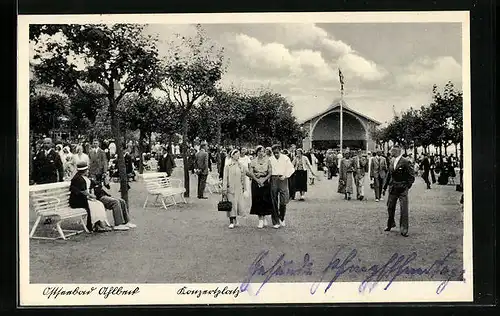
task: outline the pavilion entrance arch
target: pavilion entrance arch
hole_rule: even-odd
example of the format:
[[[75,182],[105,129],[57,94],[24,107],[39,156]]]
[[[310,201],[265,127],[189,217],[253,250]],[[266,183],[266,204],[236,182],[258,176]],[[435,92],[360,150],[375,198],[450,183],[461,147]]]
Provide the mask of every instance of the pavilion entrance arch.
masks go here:
[[[343,148],[370,150],[375,150],[375,144],[371,137],[370,130],[376,128],[380,123],[368,117],[349,108],[344,101],[337,101],[327,110],[303,122],[302,126],[307,135],[303,141],[303,148],[307,150],[311,148],[322,150],[331,148],[335,149],[340,147],[340,102],[343,102]]]

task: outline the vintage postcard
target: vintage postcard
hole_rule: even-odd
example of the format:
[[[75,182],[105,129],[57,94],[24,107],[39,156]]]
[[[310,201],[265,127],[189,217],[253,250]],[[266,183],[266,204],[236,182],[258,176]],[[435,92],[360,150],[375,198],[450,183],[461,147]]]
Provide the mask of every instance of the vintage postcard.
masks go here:
[[[21,306],[159,305],[416,302],[471,302],[473,297],[469,13],[464,11],[434,12],[385,12],[92,15],[20,15],[18,19],[19,218],[19,293]]]

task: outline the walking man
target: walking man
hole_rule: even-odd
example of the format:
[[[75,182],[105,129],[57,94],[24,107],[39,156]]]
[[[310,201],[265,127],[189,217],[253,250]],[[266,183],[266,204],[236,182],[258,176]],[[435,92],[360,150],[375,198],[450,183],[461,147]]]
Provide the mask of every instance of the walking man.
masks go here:
[[[377,152],[374,152],[371,160],[370,171],[370,176],[373,181],[375,194],[375,201],[378,202],[381,200],[381,195],[383,188],[384,184],[384,180],[386,176],[386,171],[387,167],[385,158],[381,156],[378,156]]]
[[[273,205],[272,218],[273,228],[277,229],[281,226],[286,227],[285,220],[286,206],[289,201],[290,196],[288,186],[288,178],[295,172],[295,168],[291,162],[289,157],[281,153],[281,145],[273,145],[272,150],[273,154],[270,158],[272,172],[271,177],[271,197]]]
[[[195,154],[195,166],[196,172],[198,176],[198,199],[208,199],[204,195],[206,184],[207,179],[209,172],[209,157],[207,152],[207,148],[208,144],[206,142],[202,142],[200,146],[200,150]]]
[[[431,189],[429,177],[431,165],[430,161],[428,157],[427,153],[423,153],[424,157],[422,161],[422,164],[423,172],[422,176],[427,186],[427,189]]]
[[[94,179],[96,182],[101,183],[104,179],[104,174],[106,174],[108,169],[108,162],[106,157],[106,153],[100,147],[100,143],[98,139],[93,140],[92,148],[90,149],[89,156],[90,163],[89,168],[89,173],[90,177]]]
[[[389,167],[388,177],[383,190],[383,194],[384,196],[388,185],[389,187],[389,195],[387,203],[388,215],[387,227],[384,231],[389,231],[396,226],[395,221],[395,209],[398,199],[400,203],[400,232],[403,237],[408,237],[409,217],[409,208],[408,194],[409,190],[413,184],[415,179],[414,175],[414,171],[410,162],[407,158],[402,157],[402,153],[401,148],[397,146],[393,146],[391,150],[391,156],[394,157],[391,161]]]

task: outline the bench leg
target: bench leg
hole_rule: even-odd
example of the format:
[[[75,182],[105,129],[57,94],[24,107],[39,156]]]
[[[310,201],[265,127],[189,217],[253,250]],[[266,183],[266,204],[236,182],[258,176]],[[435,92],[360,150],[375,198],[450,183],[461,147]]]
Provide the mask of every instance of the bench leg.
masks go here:
[[[35,222],[33,227],[30,232],[30,238],[34,236],[36,230],[40,222],[41,218],[41,216],[38,216]]]
[[[59,221],[56,223],[56,227],[58,232],[60,236],[63,240],[66,240],[66,238],[62,229],[60,225],[61,223],[61,221]]]
[[[167,210],[167,206],[165,202],[163,197],[162,196],[161,201],[163,206],[165,210]]]
[[[80,219],[80,221],[83,227],[85,232],[88,233],[90,233],[86,225],[86,221],[84,220],[86,220],[85,216],[82,216]]]
[[[146,199],[143,206],[143,209],[146,208],[147,203],[148,201],[149,195],[147,195]]]

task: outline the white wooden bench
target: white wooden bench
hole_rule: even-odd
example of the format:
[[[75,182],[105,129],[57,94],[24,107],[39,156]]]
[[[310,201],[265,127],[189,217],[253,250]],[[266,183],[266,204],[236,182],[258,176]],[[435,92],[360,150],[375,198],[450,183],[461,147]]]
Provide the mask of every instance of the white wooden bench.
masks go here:
[[[147,192],[146,200],[142,208],[146,208],[149,196],[150,195],[156,196],[155,204],[158,200],[160,197],[162,205],[166,210],[168,206],[177,205],[176,196],[179,196],[182,203],[187,203],[184,197],[185,189],[182,185],[182,181],[178,179],[169,178],[166,173],[162,172],[157,172],[153,173],[145,173],[141,175],[144,181],[146,186]],[[164,199],[170,199],[172,203],[167,204]],[[171,184],[175,183],[175,185]]]
[[[86,221],[87,213],[85,209],[81,208],[75,209],[70,207],[69,203],[70,187],[70,182],[59,182],[55,183],[38,185],[31,185],[29,189],[30,197],[33,207],[37,215],[37,218],[30,232],[30,238],[35,239],[45,239],[54,240],[59,238],[35,236],[35,233],[42,219],[50,218],[55,221],[56,228],[60,238],[64,240],[73,235],[84,232],[89,232],[86,226]],[[61,222],[68,219],[77,219],[81,224],[84,230],[77,230],[61,229]]]

